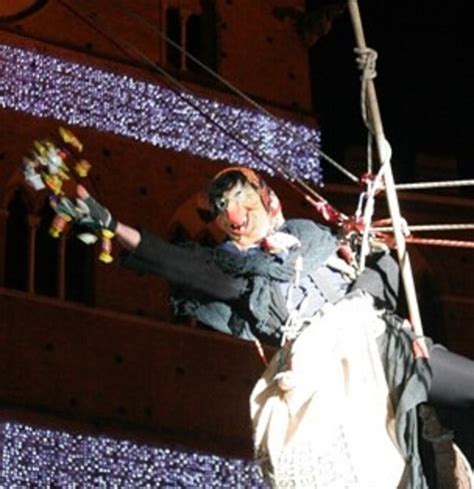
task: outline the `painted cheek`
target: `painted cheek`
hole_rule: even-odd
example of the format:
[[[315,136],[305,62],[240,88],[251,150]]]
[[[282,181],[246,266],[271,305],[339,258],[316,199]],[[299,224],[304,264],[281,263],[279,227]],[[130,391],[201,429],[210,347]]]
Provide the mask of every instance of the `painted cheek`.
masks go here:
[[[218,227],[223,231],[228,234],[232,232],[232,227],[231,227],[233,223],[230,221],[229,216],[227,211],[223,211],[217,218],[216,221],[215,221]]]
[[[267,233],[270,226],[270,223],[268,215],[266,212],[258,212],[260,213],[255,213],[255,225],[259,231],[264,233],[265,234]]]

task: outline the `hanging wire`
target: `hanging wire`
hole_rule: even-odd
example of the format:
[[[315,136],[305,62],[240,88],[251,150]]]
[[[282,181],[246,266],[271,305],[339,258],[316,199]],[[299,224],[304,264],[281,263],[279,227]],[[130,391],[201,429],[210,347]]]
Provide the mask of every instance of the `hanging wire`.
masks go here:
[[[242,134],[236,135],[220,122],[216,120],[196,102],[189,99],[183,94],[194,95],[187,87],[135,46],[124,39],[110,26],[99,28],[96,21],[91,19],[97,16],[93,14],[86,15],[71,6],[67,0],[58,0],[59,3],[127,55],[137,56],[166,79],[175,93],[184,101],[211,123],[243,147],[254,157],[270,170],[279,172],[296,191],[303,194],[307,201],[316,206],[314,198],[325,205],[329,205],[328,201],[291,171],[279,163],[270,163],[246,141],[242,139]],[[120,9],[141,22],[154,31],[164,40],[191,60],[233,92],[263,113],[279,124],[282,129],[297,137],[301,137],[286,126],[282,125],[277,117],[222,77],[167,36],[155,26],[134,11],[126,7],[120,2]],[[369,138],[372,138],[373,130],[369,119],[365,94],[368,81],[376,77],[375,64],[377,54],[373,49],[354,49],[358,55],[357,62],[362,73],[361,105],[364,122],[369,131]],[[337,168],[353,181],[359,182],[359,178],[348,171],[319,149],[314,143],[309,143],[316,153]],[[372,202],[364,214],[364,221],[368,220],[368,214],[373,213],[373,198],[378,184],[367,189],[371,197],[366,200]],[[423,185],[439,186],[455,186],[463,181],[444,182],[433,182]],[[385,139],[386,154],[382,155],[383,162],[390,159],[391,149]],[[422,188],[422,184],[401,184],[396,188]],[[461,185],[474,184],[474,181],[464,181]],[[383,172],[379,172],[377,180],[381,179]],[[377,228],[380,232],[386,228]],[[371,139],[369,141],[370,147],[372,147]],[[306,145],[308,141],[302,139]],[[121,42],[116,40],[120,38]]]
[[[414,231],[419,232],[444,231],[459,230],[474,230],[474,224],[470,223],[457,223],[455,224],[438,224],[416,225],[405,226],[406,231],[410,232]],[[375,226],[377,227],[372,227],[371,231],[382,232],[390,232],[394,230],[393,226]]]
[[[296,191],[302,194],[307,198],[307,194],[324,203],[328,201],[301,179],[291,170],[278,163],[270,163],[246,141],[243,140],[242,134],[236,135],[220,122],[215,119],[198,105],[200,104],[191,100],[183,94],[193,96],[192,92],[183,84],[139,49],[135,46],[124,39],[113,29],[109,26],[105,27],[103,22],[100,29],[95,19],[98,15],[92,14],[86,15],[73,8],[67,0],[56,0],[74,15],[127,55],[137,56],[153,69],[158,72],[166,79],[174,93],[211,123],[217,127],[225,134],[242,146],[254,157],[270,170],[279,172]],[[121,42],[117,41],[120,37]]]
[[[459,187],[470,186],[474,186],[474,180],[463,180],[441,181],[424,182],[416,183],[408,183],[396,184],[396,190],[410,190],[423,189],[444,188]]]
[[[467,248],[474,249],[474,241],[453,240],[441,239],[422,238],[409,236],[405,239],[408,244],[424,245],[431,246],[439,246],[461,248]]]
[[[361,74],[360,102],[362,119],[367,129],[367,177],[365,181],[367,189],[361,197],[356,217],[362,221],[362,235],[360,247],[359,266],[360,271],[364,271],[366,256],[371,252],[370,243],[370,234],[372,222],[375,211],[375,199],[376,195],[383,187],[385,173],[389,167],[392,154],[392,150],[388,141],[382,133],[378,133],[380,167],[375,178],[372,178],[373,172],[373,147],[375,140],[375,128],[369,113],[370,106],[367,97],[369,86],[377,76],[376,69],[377,52],[371,48],[365,47],[358,47],[353,50],[356,54],[356,62]],[[362,206],[364,209],[362,213]]]
[[[183,54],[190,60],[204,70],[209,75],[217,80],[232,92],[262,113],[276,122],[282,130],[301,140],[301,142],[307,145],[317,154],[355,183],[359,182],[359,178],[324,152],[315,144],[310,141],[305,140],[296,132],[281,123],[277,117],[260,104],[247,95],[245,93],[197,58],[190,53],[163,32],[156,26],[132,9],[124,5],[123,1],[119,1],[119,9],[126,13],[137,20],[155,33],[168,44]]]
[[[88,16],[79,12],[70,5],[67,0],[57,0],[67,9],[127,55],[137,56],[153,69],[162,75],[176,95],[224,133],[243,147],[255,158],[272,171],[277,170],[296,191],[304,195],[307,201],[318,207],[317,199],[327,213],[336,213],[339,224],[346,217],[330,207],[328,201],[279,162],[271,163],[252,146],[253,142],[244,139],[241,134],[235,134],[200,106],[199,102],[185,95],[194,95],[187,87],[135,46],[121,37],[108,23],[106,27],[99,28],[92,13]],[[380,188],[384,177],[384,170],[391,158],[391,149],[387,140],[379,141],[381,167],[374,181],[366,181],[367,187],[363,217],[363,229],[359,269],[363,270],[365,263],[365,256],[369,250],[370,231],[380,232],[394,231],[393,227],[370,227],[373,216],[375,195]],[[120,2],[119,8],[157,32],[159,36],[234,93],[278,124],[281,130],[285,130],[296,137],[300,137],[266,109],[189,53],[158,29],[135,12],[127,8]],[[377,53],[373,50],[356,48],[357,62],[362,72],[361,79],[361,98],[362,116],[368,131],[368,173],[372,173],[372,149],[375,132],[368,111],[366,96],[369,83],[376,77],[375,64]],[[406,243],[474,248],[474,244],[466,241],[447,240],[416,238],[412,236],[405,236]],[[405,222],[404,235],[411,231],[433,231],[463,229],[474,229],[473,224],[428,225],[407,227]],[[396,189],[453,187],[474,184],[472,181],[430,182],[423,184],[397,184]],[[319,156],[329,162],[354,182],[359,182],[359,179],[332,159],[311,142],[300,138],[305,144],[309,144]]]

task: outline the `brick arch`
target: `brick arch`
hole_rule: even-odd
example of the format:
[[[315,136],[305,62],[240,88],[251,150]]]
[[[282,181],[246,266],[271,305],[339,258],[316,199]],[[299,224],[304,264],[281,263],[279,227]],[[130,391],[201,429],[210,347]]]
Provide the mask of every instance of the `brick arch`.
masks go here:
[[[47,191],[35,191],[24,183],[22,173],[18,170],[10,179],[0,197],[2,216],[0,234],[0,282],[6,287],[91,305],[95,300],[93,295],[94,259],[94,251],[92,247],[82,246],[74,235],[64,241],[65,246],[61,246],[59,240],[52,240],[49,234],[49,229],[55,213],[49,205]],[[16,212],[11,212],[12,203],[16,203]],[[59,260],[63,265],[59,268]]]
[[[37,215],[44,207],[48,198],[47,193],[43,191],[36,191],[25,183],[21,169],[15,170],[2,190],[0,197],[0,208],[6,210],[17,191],[20,191],[21,196],[29,214]]]

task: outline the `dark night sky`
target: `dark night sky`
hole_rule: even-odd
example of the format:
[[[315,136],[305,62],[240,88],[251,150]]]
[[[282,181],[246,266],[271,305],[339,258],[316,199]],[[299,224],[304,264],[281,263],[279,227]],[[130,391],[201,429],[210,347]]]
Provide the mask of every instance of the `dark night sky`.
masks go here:
[[[376,87],[385,133],[394,150],[393,163],[399,165],[394,171],[399,180],[412,181],[413,155],[418,152],[451,156],[468,163],[463,165],[464,177],[472,177],[472,147],[471,138],[473,103],[470,68],[472,61],[470,46],[472,28],[468,25],[470,18],[467,12],[468,2],[459,1],[439,2],[425,0],[407,1],[361,0],[359,3],[368,46],[378,51]],[[366,137],[360,114],[359,97],[359,75],[352,50],[355,44],[349,13],[347,12],[334,22],[332,30],[311,49],[315,109],[324,130],[323,150],[341,161],[344,147],[356,143],[365,144]],[[326,175],[334,180],[334,175]]]

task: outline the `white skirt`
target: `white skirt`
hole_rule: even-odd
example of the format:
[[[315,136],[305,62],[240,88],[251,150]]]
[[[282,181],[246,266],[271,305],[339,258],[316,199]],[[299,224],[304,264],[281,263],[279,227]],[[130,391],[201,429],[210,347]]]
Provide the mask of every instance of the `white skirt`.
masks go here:
[[[384,332],[385,324],[374,307],[370,296],[360,293],[343,299],[335,305],[327,305],[315,315],[289,349],[284,348],[277,353],[253,389],[250,400],[256,456],[267,479],[277,488],[380,489],[392,489],[404,486],[401,480],[406,464],[397,445],[394,434],[394,415],[376,341],[377,336]]]

